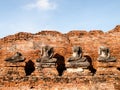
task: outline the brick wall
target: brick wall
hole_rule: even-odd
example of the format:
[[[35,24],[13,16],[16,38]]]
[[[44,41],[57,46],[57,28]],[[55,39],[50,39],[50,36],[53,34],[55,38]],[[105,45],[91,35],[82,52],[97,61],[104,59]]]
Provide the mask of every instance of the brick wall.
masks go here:
[[[10,35],[0,39],[0,67],[2,71],[4,71],[5,63],[4,59],[12,55],[16,52],[18,51],[22,53],[26,58],[24,64],[30,60],[34,63],[39,56],[40,58],[41,47],[44,45],[49,45],[54,47],[55,53],[59,54],[65,58],[65,62],[67,62],[67,58],[71,56],[72,52],[72,46],[77,45],[82,47],[83,51],[83,55],[85,56],[85,55],[89,56],[92,60],[93,67],[97,70],[97,65],[98,49],[101,46],[106,46],[110,48],[111,56],[113,56],[117,58],[117,63],[116,67],[120,67],[120,46],[120,25],[119,25],[114,28],[114,29],[107,32],[103,32],[100,30],[93,30],[88,32],[84,30],[74,30],[69,32],[65,34],[55,31],[42,31],[35,34],[28,33],[22,32],[18,33],[14,35]],[[21,70],[21,66],[18,65],[20,64],[17,64],[19,68],[16,70]]]

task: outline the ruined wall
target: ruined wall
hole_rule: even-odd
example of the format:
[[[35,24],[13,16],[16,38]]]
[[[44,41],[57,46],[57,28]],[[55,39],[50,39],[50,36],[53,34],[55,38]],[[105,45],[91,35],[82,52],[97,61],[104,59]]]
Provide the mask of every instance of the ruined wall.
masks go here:
[[[10,35],[0,39],[0,65],[1,71],[0,76],[2,84],[3,83],[2,79],[2,75],[7,72],[8,69],[5,70],[5,67],[7,67],[5,63],[4,59],[12,55],[16,52],[18,51],[22,53],[26,59],[22,66],[20,65],[18,64],[15,66],[19,68],[15,69],[21,72],[22,72],[24,68],[22,68],[23,65],[23,67],[25,66],[25,62],[27,62],[30,60],[34,63],[35,63],[36,59],[40,57],[41,47],[45,45],[49,45],[54,47],[55,53],[56,54],[58,54],[64,57],[65,58],[65,62],[67,62],[67,58],[71,56],[72,52],[72,46],[77,45],[81,47],[82,47],[84,56],[88,56],[92,59],[92,63],[93,67],[97,70],[98,67],[97,66],[98,48],[101,46],[106,46],[110,48],[111,56],[113,56],[117,58],[117,61],[116,66],[119,70],[120,64],[120,41],[120,27],[119,25],[114,28],[115,29],[108,31],[110,32],[103,32],[100,30],[93,30],[89,32],[85,31],[79,31],[74,30],[69,32],[65,34],[55,31],[42,31],[35,34],[22,32],[18,33],[14,35]],[[81,77],[83,79],[78,78],[78,81],[75,77],[75,80],[71,81],[67,81],[71,83],[64,83],[62,87],[66,86],[66,88],[73,85],[74,86],[72,83],[76,82],[78,86],[83,83],[84,79]],[[86,87],[79,87],[80,89],[91,90],[89,89],[93,88],[93,90],[104,90],[102,89],[97,89],[95,82],[92,82],[93,86],[94,87],[88,87],[84,82],[84,85],[82,85]],[[63,83],[65,78],[63,80],[58,80],[58,83],[56,83],[58,78],[57,78],[53,83],[54,86],[50,88],[55,88],[55,84],[56,85],[59,87],[58,85],[60,84],[60,86],[62,81]],[[107,85],[111,88],[115,88],[114,85],[106,82],[100,84]],[[100,81],[102,79],[104,82],[104,78],[106,80],[111,80],[116,78],[109,78],[99,77],[98,81]],[[12,86],[11,84],[15,85],[15,83],[13,81],[12,83],[6,82],[6,85],[11,86]],[[89,79],[85,79],[89,81],[89,82],[96,78],[97,77],[90,77]],[[37,83],[45,83],[44,79],[43,81],[39,81],[33,84],[37,85]],[[26,85],[30,85],[31,83],[29,79],[26,83]],[[22,85],[24,85],[24,81],[25,80],[21,79]],[[23,77],[24,77],[25,73],[22,73]],[[103,89],[106,90],[110,90],[109,88],[107,89]],[[50,79],[48,83],[50,83],[51,82]],[[115,83],[116,87],[119,87],[116,85]],[[76,89],[74,88],[74,90],[78,90]],[[7,65],[10,66],[8,63]],[[118,89],[115,90],[119,90],[120,88]],[[15,65],[10,65],[13,66]],[[116,82],[115,80],[113,81]]]

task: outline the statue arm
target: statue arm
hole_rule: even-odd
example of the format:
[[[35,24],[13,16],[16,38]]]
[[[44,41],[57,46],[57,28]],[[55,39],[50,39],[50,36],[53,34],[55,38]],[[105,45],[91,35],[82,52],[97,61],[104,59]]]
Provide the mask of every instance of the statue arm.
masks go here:
[[[54,52],[53,48],[50,48],[47,53],[48,53],[50,59],[51,57],[52,59],[52,57],[54,53]]]
[[[108,59],[110,57],[110,53],[108,48],[107,50],[107,57]]]
[[[98,52],[98,54],[101,55],[101,49],[99,47]]]
[[[43,47],[41,47],[41,51],[40,55],[43,56],[44,51],[43,53]]]
[[[79,58],[82,58],[82,53],[80,53]]]
[[[50,57],[51,59],[54,53],[53,52],[50,54]]]
[[[110,53],[109,52],[107,58],[111,57],[110,56]]]

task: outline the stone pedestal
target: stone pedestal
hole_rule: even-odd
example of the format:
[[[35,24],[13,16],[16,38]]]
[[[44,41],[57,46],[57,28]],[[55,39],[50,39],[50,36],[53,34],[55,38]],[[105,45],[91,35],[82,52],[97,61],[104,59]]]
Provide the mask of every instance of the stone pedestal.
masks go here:
[[[6,62],[4,63],[4,67],[25,67],[25,62],[16,62],[12,63]]]
[[[54,63],[41,63],[41,68],[55,68],[56,66],[56,64]]]
[[[87,65],[83,65],[83,63],[86,63],[86,62],[83,62],[83,63],[67,63],[66,66],[67,69],[64,74],[65,76],[70,76],[73,75],[73,76],[76,75],[76,76],[88,76],[88,75],[92,75],[91,71],[89,70]],[[75,74],[73,75],[73,74]]]
[[[25,68],[25,63],[24,62],[18,63],[12,63],[6,62],[4,65],[4,71],[1,72],[2,77],[3,75],[3,80],[6,81],[13,81],[20,80],[26,75],[25,70],[24,66]]]
[[[46,77],[53,77],[58,75],[58,73],[56,69],[56,64],[54,63],[43,63],[37,62],[35,67],[36,69],[32,75],[34,74],[36,76],[41,78]]]
[[[72,62],[68,62],[66,65],[67,68],[76,68],[80,67],[84,69],[86,69],[90,66],[89,62],[80,62],[78,63],[74,62],[76,63]]]
[[[47,77],[54,78],[57,76],[58,76],[58,72],[57,72],[56,68],[44,68],[43,67],[42,72],[43,77]]]
[[[90,70],[81,68],[81,67],[77,68],[67,68],[67,70],[65,71],[63,76],[72,77],[70,78],[74,77],[85,76],[91,76],[92,74]]]
[[[119,75],[120,73],[117,69],[117,62],[97,62],[97,70],[96,75]]]

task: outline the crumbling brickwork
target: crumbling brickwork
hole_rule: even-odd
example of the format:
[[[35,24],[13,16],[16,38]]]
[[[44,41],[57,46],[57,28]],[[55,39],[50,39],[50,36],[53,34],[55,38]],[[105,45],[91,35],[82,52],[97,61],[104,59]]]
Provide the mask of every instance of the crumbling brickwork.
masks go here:
[[[11,89],[14,88],[21,90],[21,89],[26,90],[30,90],[28,89],[33,88],[43,90],[48,90],[46,89],[55,90],[85,90],[120,90],[120,48],[120,25],[119,25],[114,28],[114,29],[107,32],[103,32],[100,30],[95,30],[88,32],[84,30],[83,31],[79,30],[74,30],[69,32],[65,34],[55,31],[42,31],[35,34],[22,32],[18,33],[14,35],[10,35],[0,39],[0,89],[8,90],[7,87]],[[97,59],[98,55],[98,48],[101,46],[105,46],[109,48],[112,56],[116,57],[117,61],[114,65],[115,71],[113,70],[108,70],[108,72],[110,72],[114,71],[114,72],[112,76],[106,75],[105,76],[94,73],[95,74],[91,76],[77,75],[75,74],[67,75],[65,70],[61,77],[59,75],[56,68],[47,69],[39,70],[36,69],[36,59],[41,57],[41,47],[45,45],[49,45],[53,47],[54,47],[54,55],[58,55],[60,57],[56,57],[59,59],[60,63],[65,64],[67,63],[67,59],[72,55],[72,47],[75,45],[82,47],[83,52],[83,56],[89,57],[91,60],[92,65],[98,74],[100,70],[97,71],[98,67],[101,66],[105,66],[101,64],[103,63],[98,63]],[[24,62],[15,64],[7,63],[4,60],[8,57],[14,54],[16,52],[21,52],[24,56],[26,59]],[[46,75],[46,71],[52,71],[49,73]],[[51,73],[52,72],[55,74],[51,75]],[[62,62],[61,60],[60,62],[61,58],[62,56]],[[116,73],[117,73],[117,75],[113,75]],[[44,77],[44,75],[47,76],[48,77]],[[107,70],[104,72],[107,73]],[[45,89],[40,89],[40,88],[44,88]],[[104,65],[107,66],[107,64]]]

